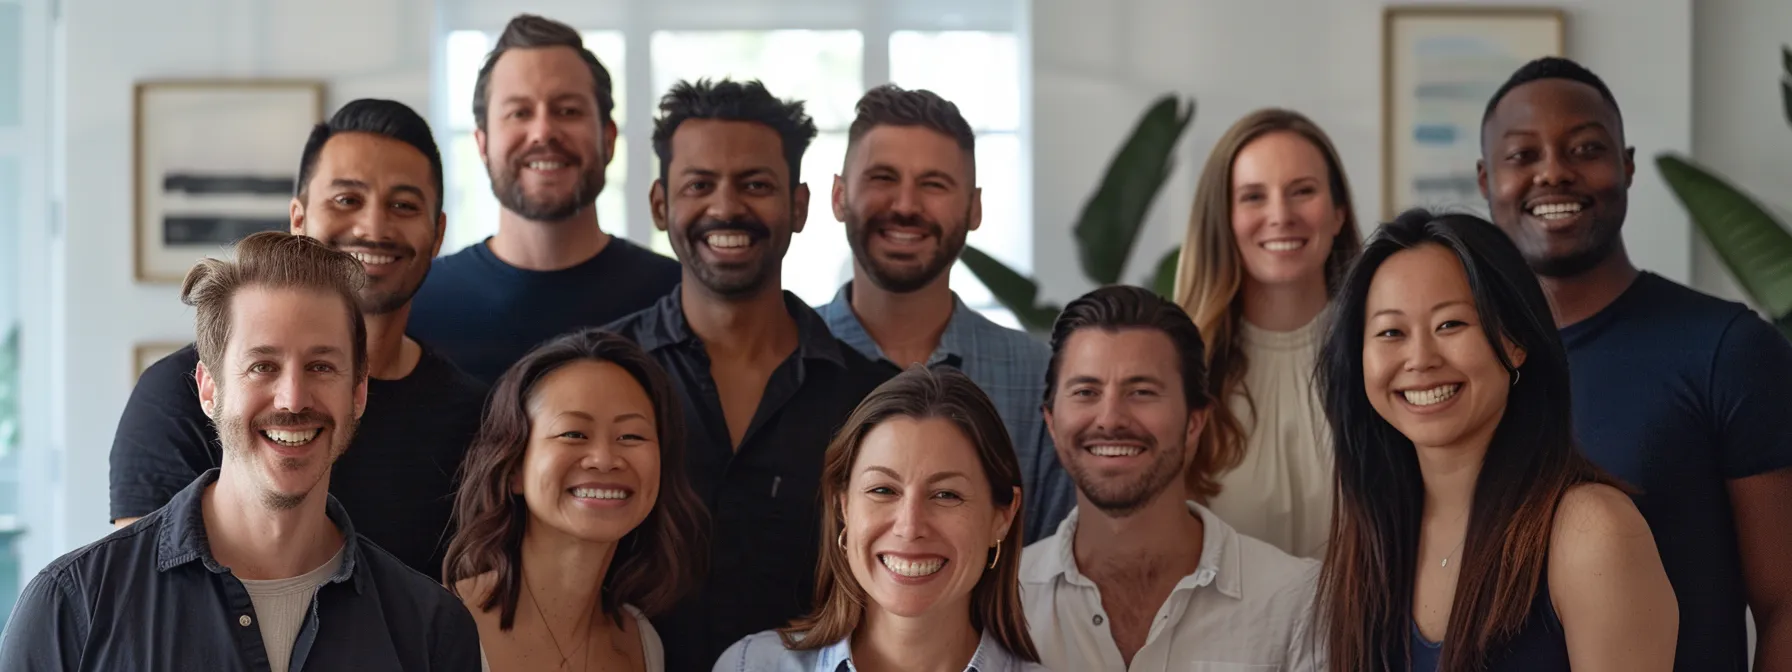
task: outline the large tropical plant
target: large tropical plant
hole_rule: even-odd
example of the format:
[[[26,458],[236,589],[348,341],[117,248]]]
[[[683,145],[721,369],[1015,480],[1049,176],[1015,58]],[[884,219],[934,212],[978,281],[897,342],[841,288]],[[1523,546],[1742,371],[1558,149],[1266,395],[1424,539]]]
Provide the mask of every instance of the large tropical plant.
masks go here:
[[[1665,153],[1657,156],[1657,164],[1665,180],[1688,212],[1693,221],[1754,303],[1768,314],[1781,333],[1792,339],[1792,232],[1761,204],[1713,172],[1684,157]],[[1792,48],[1783,48],[1782,102],[1788,124],[1792,126]]]
[[[1172,158],[1179,140],[1193,118],[1194,102],[1166,94],[1148,108],[1109,164],[1096,192],[1084,205],[1072,230],[1078,245],[1080,267],[1087,279],[1100,286],[1122,282],[1136,241],[1150,207],[1172,169]],[[1039,302],[1039,283],[1015,271],[973,246],[966,246],[960,259],[1029,332],[1047,332],[1060,310],[1058,305]],[[1171,295],[1178,250],[1172,250],[1158,261],[1152,283],[1155,291],[1167,297]]]

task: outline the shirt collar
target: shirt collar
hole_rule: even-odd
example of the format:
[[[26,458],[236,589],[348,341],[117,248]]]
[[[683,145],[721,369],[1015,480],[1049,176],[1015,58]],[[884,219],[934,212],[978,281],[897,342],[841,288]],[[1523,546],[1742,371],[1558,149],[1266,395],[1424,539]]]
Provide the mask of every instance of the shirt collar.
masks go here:
[[[214,574],[228,573],[229,568],[221,566],[212,554],[204,520],[203,497],[205,489],[218,480],[220,468],[212,468],[201,474],[197,479],[175,495],[158,514],[160,518],[156,555],[156,567],[159,572],[166,572],[178,566],[197,561]],[[357,570],[360,553],[357,535],[345,510],[333,496],[326,493],[326,514],[344,538],[341,566],[328,578],[328,583],[340,583],[354,578],[353,587],[358,595],[362,590],[364,578]]]
[[[1242,599],[1242,582],[1240,578],[1242,563],[1242,546],[1234,529],[1206,508],[1191,500],[1185,503],[1191,513],[1200,518],[1203,524],[1203,548],[1196,570],[1178,583],[1173,592],[1210,586],[1221,594],[1234,599]],[[1081,573],[1074,558],[1073,545],[1081,507],[1073,508],[1048,543],[1041,543],[1039,550],[1046,554],[1046,561],[1033,566],[1021,578],[1028,583],[1046,583],[1060,577],[1072,585],[1095,588],[1094,582]]]
[[[786,309],[798,327],[798,343],[797,354],[804,359],[820,359],[844,368],[845,360],[840,344],[830,332],[827,324],[818,313],[791,291],[783,290],[782,295]],[[700,340],[690,327],[682,308],[682,287],[676,287],[651,307],[645,327],[638,336],[638,343],[643,349],[651,352],[674,344],[699,344]]]
[[[951,292],[953,308],[938,345],[925,364],[930,367],[942,364],[961,368],[964,360],[976,352],[976,329],[983,327],[988,319],[967,307],[955,292]],[[819,310],[829,329],[845,344],[878,361],[889,361],[880,346],[871,338],[851,306],[852,281],[844,284],[831,301]]]
[[[985,628],[981,635],[979,644],[964,672],[1009,672],[1021,669],[1015,657],[1004,649],[1000,643],[995,640],[989,628]],[[830,672],[857,672],[857,668],[852,664],[850,647],[852,636],[848,636],[820,651],[815,669]]]

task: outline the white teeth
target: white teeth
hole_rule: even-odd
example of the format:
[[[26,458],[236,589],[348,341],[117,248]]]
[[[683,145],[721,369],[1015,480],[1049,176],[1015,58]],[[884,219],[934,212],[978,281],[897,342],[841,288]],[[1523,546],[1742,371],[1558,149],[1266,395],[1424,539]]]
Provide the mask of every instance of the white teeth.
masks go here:
[[[921,561],[911,561],[879,554],[879,560],[894,573],[907,577],[918,577],[930,575],[939,571],[945,563],[945,559],[933,559]]]
[[[394,256],[378,255],[367,253],[355,252],[350,255],[358,261],[364,264],[375,265],[381,265],[391,263],[398,259]]]
[[[1290,251],[1302,248],[1306,244],[1306,240],[1278,240],[1261,243],[1261,247],[1270,251]]]
[[[1553,220],[1569,218],[1583,210],[1581,204],[1571,202],[1569,203],[1551,203],[1534,206],[1530,211],[1534,216],[1545,219]]]
[[[893,231],[885,231],[883,235],[897,242],[906,243],[918,241],[924,237],[920,234],[907,232]]]
[[[1107,457],[1123,457],[1136,455],[1143,452],[1142,447],[1132,446],[1104,445],[1094,445],[1087,448],[1088,451],[1098,456]]]
[[[628,498],[629,494],[626,490],[612,489],[586,488],[573,488],[572,493],[576,498],[591,499],[619,500]]]
[[[1448,384],[1424,390],[1407,390],[1402,393],[1408,403],[1419,406],[1427,406],[1440,403],[1454,396],[1461,388],[1461,384]]]
[[[283,445],[296,447],[307,443],[319,435],[323,431],[319,428],[305,431],[293,431],[274,429],[267,429],[262,431],[263,435],[275,442]]]
[[[536,170],[555,170],[564,167],[565,164],[558,162],[540,161],[526,163],[526,167]]]
[[[741,233],[713,233],[706,237],[705,241],[711,248],[724,249],[743,248],[751,245],[751,236]]]

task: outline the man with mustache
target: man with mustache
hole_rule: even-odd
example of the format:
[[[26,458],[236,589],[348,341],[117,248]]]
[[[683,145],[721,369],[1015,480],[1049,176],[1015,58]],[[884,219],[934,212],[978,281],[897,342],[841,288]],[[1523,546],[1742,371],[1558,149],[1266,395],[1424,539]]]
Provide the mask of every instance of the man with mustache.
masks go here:
[[[1291,556],[1268,543],[1240,534],[1191,498],[1184,476],[1213,401],[1206,393],[1204,347],[1198,328],[1179,306],[1139,287],[1108,285],[1069,303],[1054,324],[1043,414],[1062,463],[1078,487],[1078,505],[1052,536],[1025,548],[1019,577],[1030,634],[1047,669],[1125,672],[1129,670],[1191,671],[1230,666],[1309,672],[1324,669],[1312,619],[1319,561]]]
[[[353,256],[368,277],[358,299],[365,318],[372,404],[355,439],[356,447],[337,465],[330,489],[368,537],[413,568],[432,577],[440,576],[459,464],[477,430],[486,388],[427,344],[406,336],[410,299],[429,272],[447,221],[441,210],[442,164],[427,123],[406,105],[390,100],[360,99],[347,104],[312,132],[302,152],[295,195],[290,207],[291,233],[314,238]],[[212,421],[202,409],[195,370],[201,359],[198,347],[190,345],[153,364],[139,380],[118,424],[110,457],[111,514],[119,528],[166,505],[200,473],[220,465],[225,456],[213,438]]]
[[[1756,669],[1792,669],[1792,510],[1792,416],[1785,411],[1792,396],[1792,343],[1745,305],[1705,295],[1631,264],[1621,235],[1634,168],[1634,149],[1626,146],[1621,113],[1609,89],[1595,74],[1567,59],[1543,58],[1519,68],[1488,102],[1483,122],[1478,180],[1494,221],[1519,247],[1549,297],[1572,370],[1574,427],[1587,457],[1640,491],[1634,501],[1649,524],[1680,607],[1676,670],[1740,672],[1750,666],[1744,608],[1751,608],[1757,629]]]
[[[1074,488],[1056,458],[1038,410],[1049,347],[1024,333],[1003,327],[967,307],[949,287],[950,270],[966,243],[967,234],[981,225],[981,190],[976,185],[974,133],[955,105],[932,92],[884,85],[867,92],[857,103],[857,116],[850,127],[844,167],[833,183],[832,204],[835,217],[844,223],[855,263],[853,277],[820,312],[837,338],[871,359],[902,367],[918,364],[959,368],[990,396],[1001,413],[1020,462],[1026,496],[1024,539],[1032,541],[1050,534],[1075,504]]]
[[[198,405],[215,423],[224,458],[143,519],[48,564],[23,590],[0,646],[0,670],[251,671],[390,669],[479,671],[478,631],[470,614],[446,589],[361,537],[345,508],[329,495],[333,463],[347,451],[369,397],[370,343],[363,317],[365,263],[312,238],[262,231],[236,245],[234,262],[208,258],[194,267],[183,284],[182,301],[195,308]]]
[[[664,641],[668,671],[707,670],[727,646],[754,632],[781,626],[811,610],[818,550],[820,476],[827,443],[861,399],[893,374],[837,341],[817,313],[780,285],[782,262],[793,234],[801,232],[809,206],[809,190],[800,180],[801,157],[817,130],[800,102],[778,100],[758,82],[678,82],[662,99],[652,142],[662,170],[650,193],[656,227],[666,231],[683,266],[683,283],[654,306],[608,327],[642,345],[671,375],[686,408],[687,462],[693,484],[712,514],[710,573],[694,595],[653,623]]]
[[[433,343],[465,370],[489,384],[533,347],[563,333],[605,324],[649,306],[680,282],[679,263],[609,234],[600,227],[595,202],[605,183],[605,170],[613,158],[617,133],[610,75],[570,26],[526,13],[509,22],[478,74],[472,104],[476,128],[474,136],[501,209],[497,235],[441,259],[417,296],[412,320],[413,332]]]

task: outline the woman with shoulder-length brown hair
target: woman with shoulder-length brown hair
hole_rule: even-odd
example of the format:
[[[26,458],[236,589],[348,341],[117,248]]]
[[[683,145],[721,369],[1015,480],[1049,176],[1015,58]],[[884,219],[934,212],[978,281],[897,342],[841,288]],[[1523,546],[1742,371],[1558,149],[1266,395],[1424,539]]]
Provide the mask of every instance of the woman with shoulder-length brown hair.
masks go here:
[[[1289,109],[1260,109],[1240,119],[1217,141],[1200,177],[1176,279],[1176,300],[1196,323],[1207,346],[1208,392],[1217,403],[1188,472],[1188,487],[1198,500],[1242,534],[1265,541],[1295,556],[1319,557],[1329,532],[1332,476],[1327,426],[1311,381],[1325,309],[1343,273],[1360,252],[1361,242],[1349,186],[1339,155],[1326,134],[1308,118]]]
[[[531,351],[498,379],[478,435],[464,462],[454,515],[457,532],[448,549],[444,570],[447,587],[465,602],[478,624],[485,668],[496,672],[571,669],[663,671],[665,653],[647,618],[669,609],[700,577],[706,515],[686,476],[680,403],[662,369],[635,344],[615,334],[593,328],[559,337]]]
[[[982,672],[1019,672],[1042,669],[1026,625],[1018,579],[1022,529],[1022,494],[1018,461],[1002,421],[991,401],[967,376],[955,370],[915,366],[888,381],[864,398],[827,449],[821,486],[824,506],[815,613],[783,629],[751,635],[730,647],[713,668],[718,672],[833,672],[847,662],[859,672],[960,669]]]

